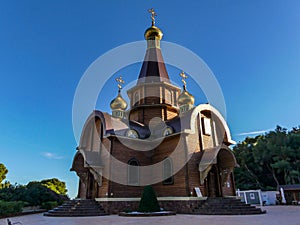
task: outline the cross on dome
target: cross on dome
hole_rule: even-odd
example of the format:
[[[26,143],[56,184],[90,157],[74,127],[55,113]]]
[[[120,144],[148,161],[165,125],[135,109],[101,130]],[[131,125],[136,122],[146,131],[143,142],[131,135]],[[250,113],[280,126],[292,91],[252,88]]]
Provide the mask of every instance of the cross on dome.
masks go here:
[[[148,10],[148,11],[151,15],[152,22],[152,26],[156,25],[155,24],[155,18],[157,15],[153,8],[149,9]]]
[[[186,89],[186,80],[188,77],[184,72],[183,70],[180,74],[180,75],[182,78],[182,80],[181,80],[183,84],[185,91]]]
[[[118,84],[119,91],[120,90],[122,89],[122,84],[126,83],[125,82],[122,77],[123,76],[119,76],[119,77],[115,79]]]

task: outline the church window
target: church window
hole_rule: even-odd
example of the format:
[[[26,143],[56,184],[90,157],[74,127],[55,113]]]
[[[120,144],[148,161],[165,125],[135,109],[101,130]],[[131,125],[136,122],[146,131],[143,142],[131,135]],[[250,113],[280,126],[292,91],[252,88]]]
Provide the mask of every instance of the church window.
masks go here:
[[[126,136],[132,138],[139,138],[139,136],[137,132],[138,131],[136,131],[132,129],[130,129],[129,131],[128,129]]]
[[[131,159],[130,161],[129,159],[128,166],[128,185],[130,185],[134,186],[139,185],[139,162],[135,159]]]
[[[166,94],[165,99],[166,97],[165,103],[169,104],[173,104],[172,99],[172,94],[170,90],[166,90],[165,92]]]
[[[210,135],[212,134],[211,123],[211,119],[209,118],[204,117],[203,119],[202,117],[203,132],[205,135]]]
[[[164,178],[163,183],[165,185],[169,185],[174,183],[173,170],[173,163],[171,159],[172,158],[166,158],[163,162],[163,180]]]
[[[163,136],[168,136],[172,134],[173,134],[173,129],[170,127],[166,127],[168,128],[165,128],[163,132]]]
[[[138,104],[139,102],[139,92],[137,92],[139,91],[135,92],[134,97],[134,105]]]

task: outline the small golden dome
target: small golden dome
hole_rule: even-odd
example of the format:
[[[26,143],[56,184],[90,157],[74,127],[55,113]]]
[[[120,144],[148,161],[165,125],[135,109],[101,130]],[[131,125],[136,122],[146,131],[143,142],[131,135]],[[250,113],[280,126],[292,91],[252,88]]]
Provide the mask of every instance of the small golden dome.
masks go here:
[[[188,92],[185,90],[179,95],[178,100],[178,104],[179,106],[186,105],[194,105],[194,103],[195,99],[194,99],[193,95],[192,95]]]
[[[123,99],[120,93],[121,92],[119,92],[117,97],[111,101],[110,106],[112,110],[126,110],[127,106],[127,102]]]
[[[156,26],[152,26],[150,27],[146,30],[144,35],[146,40],[153,39],[155,38],[153,37],[157,37],[160,41],[162,38],[163,34],[161,30],[157,27]]]

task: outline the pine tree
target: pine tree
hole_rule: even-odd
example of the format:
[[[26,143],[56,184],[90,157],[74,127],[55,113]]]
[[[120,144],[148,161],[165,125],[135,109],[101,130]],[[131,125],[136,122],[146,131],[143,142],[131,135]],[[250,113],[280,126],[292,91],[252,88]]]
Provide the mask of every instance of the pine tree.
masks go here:
[[[142,195],[140,203],[139,202],[138,212],[159,212],[160,210],[160,206],[159,206],[155,192],[152,186],[150,185],[145,187]]]

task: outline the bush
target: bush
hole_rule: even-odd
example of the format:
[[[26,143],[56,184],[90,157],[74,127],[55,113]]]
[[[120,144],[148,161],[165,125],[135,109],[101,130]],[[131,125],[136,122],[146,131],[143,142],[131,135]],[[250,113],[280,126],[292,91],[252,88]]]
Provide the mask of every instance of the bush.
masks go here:
[[[8,188],[6,188],[0,189],[0,201],[11,202],[15,202],[20,201],[25,202],[28,204],[25,206],[40,206],[44,203],[51,202],[57,202],[58,205],[61,205],[64,201],[68,200],[68,196],[64,195],[57,194],[57,193],[44,186],[39,182],[30,182],[28,185],[24,186],[23,185],[13,186],[13,185]]]
[[[22,212],[23,202],[6,202],[0,201],[0,216],[8,216],[16,214]]]
[[[41,208],[48,210],[50,210],[58,206],[58,203],[55,201],[50,201],[42,203]]]
[[[42,203],[47,202],[56,202],[60,205],[61,204],[69,198],[65,195],[60,195],[46,187],[39,182],[30,182],[28,185],[24,186],[20,185],[7,188],[0,189],[0,200],[9,202],[10,201],[20,201],[27,202],[29,207],[30,206],[35,206],[42,205]]]
[[[47,202],[56,202],[60,205],[61,204],[65,201],[69,199],[68,198],[66,195],[62,195],[58,194],[50,189],[46,187],[39,182],[31,182],[26,186],[24,202],[25,201],[26,201],[31,205],[33,206],[42,205],[42,203]]]
[[[142,195],[140,203],[139,202],[138,212],[159,212],[160,210],[160,206],[159,206],[155,192],[152,186],[150,185],[145,187]]]
[[[48,188],[56,193],[60,195],[64,195],[63,196],[67,195],[67,190],[65,182],[63,182],[56,178],[54,178],[50,179],[42,180],[40,183],[44,186]]]

